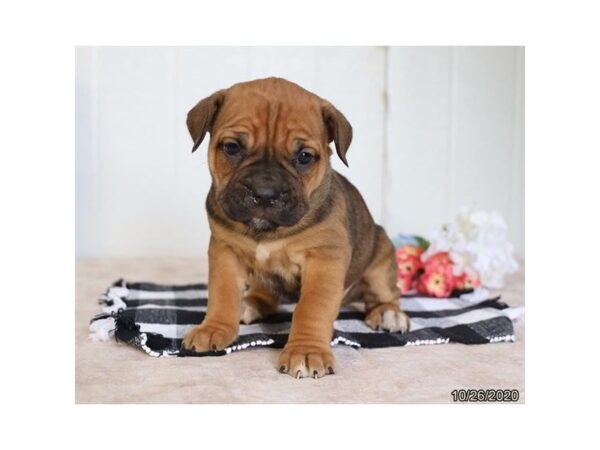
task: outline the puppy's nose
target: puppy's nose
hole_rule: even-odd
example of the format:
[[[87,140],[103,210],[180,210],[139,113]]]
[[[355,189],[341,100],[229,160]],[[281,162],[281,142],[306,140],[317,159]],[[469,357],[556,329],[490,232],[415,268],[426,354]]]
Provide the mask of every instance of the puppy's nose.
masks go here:
[[[258,200],[262,202],[270,202],[276,200],[279,196],[279,192],[274,186],[270,185],[260,185],[258,186],[254,186],[253,193]]]
[[[253,196],[259,204],[266,206],[271,205],[280,198],[282,189],[280,178],[275,174],[267,172],[263,172],[246,179],[246,185],[251,191]]]

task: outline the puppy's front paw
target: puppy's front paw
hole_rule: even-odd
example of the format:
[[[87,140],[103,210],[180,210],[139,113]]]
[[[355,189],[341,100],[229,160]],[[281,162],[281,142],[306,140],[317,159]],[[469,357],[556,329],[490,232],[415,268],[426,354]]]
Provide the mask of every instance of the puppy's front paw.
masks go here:
[[[335,364],[335,360],[331,348],[327,345],[312,345],[296,344],[291,342],[286,345],[281,354],[279,360],[279,372],[286,373],[296,378],[301,378],[308,377],[319,378],[329,374],[334,374]]]
[[[220,324],[202,323],[187,333],[184,338],[183,343],[184,348],[198,352],[215,351],[222,350],[234,341],[237,336],[237,330],[232,327],[228,327]]]
[[[399,307],[396,303],[382,303],[370,311],[365,318],[366,325],[375,330],[382,330],[392,332],[406,332],[410,326],[410,319]]]

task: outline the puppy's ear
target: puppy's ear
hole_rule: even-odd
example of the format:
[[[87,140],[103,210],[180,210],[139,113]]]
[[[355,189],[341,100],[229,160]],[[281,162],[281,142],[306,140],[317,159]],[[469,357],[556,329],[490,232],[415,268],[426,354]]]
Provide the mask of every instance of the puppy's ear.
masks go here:
[[[192,110],[190,110],[187,116],[187,126],[194,143],[193,145],[192,152],[194,152],[200,145],[204,139],[207,132],[211,132],[219,109],[223,102],[225,94],[225,91],[218,91],[197,103]]]
[[[324,101],[322,107],[323,119],[325,123],[325,127],[327,134],[328,143],[334,142],[338,156],[346,166],[349,166],[345,156],[352,141],[352,128],[350,124],[343,114],[327,101]]]

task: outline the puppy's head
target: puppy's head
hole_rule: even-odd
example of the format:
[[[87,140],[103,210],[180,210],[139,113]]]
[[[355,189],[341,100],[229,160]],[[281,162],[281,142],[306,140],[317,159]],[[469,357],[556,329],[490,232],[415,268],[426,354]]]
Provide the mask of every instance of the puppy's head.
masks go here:
[[[219,91],[199,102],[188,114],[187,125],[194,142],[193,151],[197,149],[208,132],[210,136],[208,160],[217,201],[230,219],[247,225],[251,231],[260,232],[272,231],[279,227],[290,227],[299,222],[314,205],[313,195],[330,175],[329,143],[334,142],[338,156],[347,165],[346,154],[352,138],[352,128],[344,116],[328,102],[292,83],[282,79],[270,78],[235,85],[228,89]]]

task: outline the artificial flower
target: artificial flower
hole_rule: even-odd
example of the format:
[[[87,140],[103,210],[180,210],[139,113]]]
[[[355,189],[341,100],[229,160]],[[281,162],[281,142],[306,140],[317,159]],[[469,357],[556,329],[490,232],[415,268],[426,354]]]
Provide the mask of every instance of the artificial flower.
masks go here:
[[[398,271],[398,276],[414,276],[418,270],[422,268],[422,263],[419,257],[412,255],[404,255],[401,259],[397,259]]]
[[[444,270],[448,270],[449,265],[451,270],[453,263],[447,252],[440,252],[434,254],[430,256],[425,260],[423,264],[426,271],[430,271],[431,272],[436,270],[439,268],[444,268]]]
[[[411,244],[406,244],[396,250],[396,256],[397,260],[402,260],[409,256],[420,257],[424,250],[424,249]]]
[[[455,277],[454,278],[455,289],[460,290],[471,290],[480,287],[481,283],[477,275],[465,271],[462,275]]]
[[[431,235],[429,248],[420,256],[423,262],[427,261],[433,255],[443,252],[447,253],[452,262],[454,275],[458,277],[466,272],[477,274],[481,285],[492,288],[499,288],[503,286],[504,276],[508,273],[514,272],[519,266],[513,256],[513,248],[507,238],[507,225],[498,213],[475,210],[471,208],[462,208],[455,221],[445,225]]]
[[[419,255],[425,250],[410,243],[399,248],[396,252],[396,257],[398,269],[397,275],[398,277],[398,286],[403,294],[413,290],[414,281],[418,273],[422,268],[422,263]]]
[[[417,291],[424,294],[440,298],[443,297],[448,297],[454,289],[454,278],[447,268],[452,266],[439,266],[436,268],[425,272],[419,276],[417,283]]]

